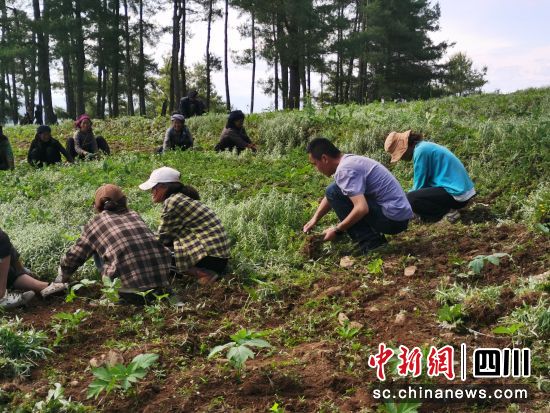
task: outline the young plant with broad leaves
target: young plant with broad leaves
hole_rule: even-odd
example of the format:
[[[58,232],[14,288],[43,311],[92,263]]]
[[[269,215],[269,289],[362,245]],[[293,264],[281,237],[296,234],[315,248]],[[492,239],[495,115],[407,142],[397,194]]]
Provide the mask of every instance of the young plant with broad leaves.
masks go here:
[[[150,367],[157,361],[159,356],[156,354],[147,353],[136,356],[129,365],[117,364],[110,366],[104,366],[91,369],[95,379],[88,387],[87,398],[97,398],[103,391],[107,394],[114,390],[120,390],[124,393],[128,391],[133,385],[146,376]]]
[[[54,321],[52,324],[52,329],[55,333],[56,337],[53,343],[54,347],[59,345],[68,335],[73,335],[77,332],[81,322],[85,320],[91,313],[81,309],[77,309],[74,313],[70,313],[64,312],[56,313],[53,317]]]
[[[246,361],[255,357],[255,354],[251,348],[270,348],[272,347],[267,341],[261,338],[266,334],[251,331],[244,329],[242,329],[229,337],[233,340],[225,344],[214,347],[208,355],[208,359],[210,359],[226,350],[228,350],[226,355],[230,365],[236,369],[240,373],[244,368]]]

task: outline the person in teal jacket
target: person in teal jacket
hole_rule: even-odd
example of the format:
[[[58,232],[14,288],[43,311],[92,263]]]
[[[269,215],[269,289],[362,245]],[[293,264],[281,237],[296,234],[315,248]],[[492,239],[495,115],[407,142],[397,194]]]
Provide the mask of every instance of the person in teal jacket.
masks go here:
[[[391,154],[391,162],[394,163],[400,160],[413,161],[414,175],[414,182],[412,190],[408,192],[407,197],[414,213],[426,222],[436,222],[445,217],[451,222],[455,222],[460,216],[459,209],[463,209],[476,194],[473,183],[461,161],[446,147],[430,142],[424,141],[422,135],[409,130],[403,133],[391,132],[385,140],[385,151]]]

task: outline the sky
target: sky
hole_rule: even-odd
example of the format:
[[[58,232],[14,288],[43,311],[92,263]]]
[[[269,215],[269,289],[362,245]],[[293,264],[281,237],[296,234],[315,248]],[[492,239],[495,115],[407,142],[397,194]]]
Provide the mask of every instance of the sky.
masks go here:
[[[530,87],[550,86],[550,0],[545,0],[445,0],[439,0],[441,11],[440,30],[430,35],[435,42],[443,41],[454,42],[454,46],[448,50],[447,56],[460,51],[466,53],[473,61],[476,68],[488,67],[487,82],[483,90],[487,92],[499,91],[506,93]],[[231,61],[229,74],[231,103],[233,107],[248,113],[250,108],[251,66],[238,66]],[[193,34],[186,44],[186,59],[189,64],[203,60],[206,44],[206,24],[201,22],[193,24],[192,29]],[[250,39],[240,37],[237,29],[249,16],[239,17],[237,11],[230,9],[230,23],[229,40],[231,53],[237,53],[250,46]],[[212,26],[211,52],[223,59],[223,19],[218,19]],[[147,50],[159,64],[171,49],[171,36],[169,33],[162,36],[153,48]],[[260,86],[256,84],[255,112],[273,109],[273,98],[263,94]],[[260,60],[257,65],[256,80],[265,79],[272,74],[273,69],[264,61]],[[155,22],[165,26],[171,26],[171,10],[159,10],[153,18]],[[213,82],[219,94],[225,97],[224,71],[213,74]],[[64,106],[64,96],[57,91],[54,101],[54,105]],[[319,75],[312,76],[314,93],[319,90]]]

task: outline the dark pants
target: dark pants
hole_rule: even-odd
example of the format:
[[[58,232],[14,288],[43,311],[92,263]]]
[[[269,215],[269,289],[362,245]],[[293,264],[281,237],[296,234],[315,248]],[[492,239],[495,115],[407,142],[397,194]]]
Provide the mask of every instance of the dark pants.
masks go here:
[[[29,155],[29,159],[34,166],[40,167],[61,162],[61,154],[58,150],[53,147],[47,147],[45,151],[43,152],[37,149],[32,150]],[[74,141],[73,144],[74,147]]]
[[[455,200],[444,188],[438,187],[432,187],[430,188],[424,188],[414,191],[408,192],[407,197],[415,214],[419,216],[423,221],[430,222],[436,222],[440,220],[452,209],[460,209],[465,207],[469,201],[460,202]]]
[[[75,142],[73,137],[67,138],[66,147],[68,153],[75,159],[79,158],[80,159],[84,159],[84,157],[78,154],[75,149]],[[101,136],[96,136],[95,138],[97,143],[98,149],[108,155],[110,155],[110,149],[105,139]],[[87,150],[87,147],[82,149]]]
[[[205,256],[207,257],[202,258],[199,262],[195,264],[195,267],[202,268],[213,271],[219,274],[224,272],[227,266],[228,262],[228,258],[221,258],[209,256]]]
[[[10,256],[10,263],[8,271],[7,282],[6,287],[11,288],[15,282],[16,279],[22,274],[17,272],[16,267],[15,267],[20,257],[19,253],[13,246],[7,234],[0,229],[0,259],[6,259]]]
[[[388,218],[383,214],[380,206],[372,200],[367,198],[369,213],[358,222],[347,230],[347,232],[353,241],[357,243],[363,251],[375,248],[381,245],[386,241],[383,234],[396,234],[406,230],[408,225],[408,220],[400,221],[396,221]],[[341,222],[352,212],[353,204],[349,197],[344,195],[336,184],[333,183],[327,187],[325,195],[330,205],[338,217]]]

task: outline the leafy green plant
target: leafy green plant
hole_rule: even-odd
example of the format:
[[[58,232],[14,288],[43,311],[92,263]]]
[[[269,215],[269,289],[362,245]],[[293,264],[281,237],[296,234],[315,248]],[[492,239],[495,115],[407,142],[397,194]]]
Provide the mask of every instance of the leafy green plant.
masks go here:
[[[360,329],[359,327],[352,327],[350,322],[349,321],[345,321],[343,325],[339,326],[336,331],[338,335],[342,338],[346,340],[350,340],[352,339],[359,333]]]
[[[486,264],[486,263],[490,263],[496,266],[499,266],[502,258],[507,257],[511,259],[510,255],[506,253],[496,253],[489,255],[479,255],[475,257],[469,262],[468,267],[472,272],[473,274],[477,275],[481,274],[481,272]]]
[[[281,407],[276,401],[271,407],[269,410],[269,412],[276,413],[285,413],[285,411],[284,407]]]
[[[81,309],[77,309],[74,313],[70,313],[64,312],[56,313],[52,318],[56,321],[52,324],[52,328],[56,335],[56,337],[53,343],[53,347],[59,345],[69,334],[72,335],[76,333],[81,322],[85,320],[91,313]]]
[[[521,323],[516,323],[514,324],[496,327],[491,331],[495,334],[509,335],[513,335],[524,325]]]
[[[114,390],[119,389],[123,392],[129,391],[132,385],[145,377],[150,367],[157,361],[159,356],[156,354],[147,353],[149,354],[141,354],[137,356],[126,366],[122,364],[116,364],[112,366],[104,366],[91,369],[95,378],[88,387],[87,398],[97,398],[103,391],[107,394]]]
[[[109,305],[118,303],[120,299],[118,292],[122,285],[120,279],[116,278],[112,279],[106,276],[102,277],[103,286],[101,289],[104,298],[101,302]]]
[[[208,360],[227,349],[227,355],[226,355],[230,365],[236,369],[239,373],[243,369],[247,360],[255,357],[255,355],[251,348],[270,348],[272,347],[268,342],[261,338],[264,334],[251,331],[244,329],[242,329],[229,337],[233,340],[225,344],[214,347],[210,352],[208,356]]]
[[[0,319],[0,377],[24,377],[28,375],[36,360],[44,359],[53,352],[45,346],[47,340],[47,336],[45,332],[26,327],[17,316],[14,320],[4,319]]]
[[[461,304],[456,304],[450,306],[446,304],[438,310],[438,320],[452,324],[460,324],[464,316],[463,309]]]
[[[70,303],[76,299],[77,297],[76,291],[77,291],[83,287],[88,287],[96,284],[97,283],[95,280],[91,280],[84,278],[86,279],[79,280],[81,281],[74,285],[69,289],[69,292],[64,300],[68,303]]]
[[[372,260],[368,263],[366,267],[368,272],[371,274],[375,275],[382,274],[383,272],[383,262],[382,258],[377,258]]]
[[[93,411],[93,408],[87,407],[80,403],[71,401],[71,398],[65,398],[64,393],[64,389],[59,383],[55,383],[54,388],[49,390],[46,399],[35,404],[32,411],[34,413],[84,413]]]
[[[385,402],[383,405],[379,406],[378,411],[381,413],[417,413],[422,403],[397,403],[393,402]]]

